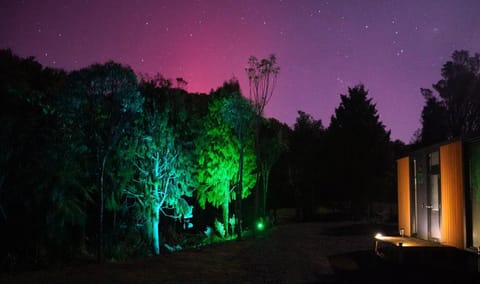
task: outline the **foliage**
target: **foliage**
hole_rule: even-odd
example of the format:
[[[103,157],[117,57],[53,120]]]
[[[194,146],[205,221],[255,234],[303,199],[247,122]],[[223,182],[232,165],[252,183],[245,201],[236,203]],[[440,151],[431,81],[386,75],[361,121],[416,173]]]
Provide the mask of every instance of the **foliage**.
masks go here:
[[[447,110],[445,106],[437,97],[433,95],[432,91],[428,89],[421,89],[423,95],[425,99],[425,105],[422,111],[421,118],[422,122],[422,126],[420,140],[416,143],[420,143],[425,146],[434,144],[447,139],[447,135],[446,131],[447,127]]]
[[[226,231],[225,230],[224,224],[216,219],[214,221],[215,228],[216,230],[223,239],[226,235]]]
[[[273,95],[277,77],[280,69],[277,65],[276,57],[273,53],[267,58],[259,60],[254,56],[250,56],[248,60],[248,67],[245,69],[249,80],[250,98],[254,104],[255,112],[259,117],[263,115],[264,108],[268,103]]]
[[[65,122],[66,128],[70,128],[80,134],[80,142],[88,149],[86,154],[94,162],[90,164],[90,174],[96,178],[94,183],[97,191],[97,205],[99,209],[98,218],[98,260],[103,261],[104,211],[106,198],[111,197],[115,194],[112,180],[107,180],[108,172],[115,167],[111,162],[117,153],[119,141],[125,133],[134,116],[142,109],[143,101],[138,91],[137,80],[132,68],[110,61],[104,64],[95,64],[69,74],[65,101],[66,110],[62,117]]]
[[[73,72],[44,68],[32,58],[21,58],[6,50],[1,50],[0,58],[0,229],[6,241],[1,246],[2,253],[26,268],[57,262],[62,264],[77,258],[92,260],[94,250],[100,258],[105,250],[108,259],[121,260],[133,255],[146,255],[160,252],[160,244],[173,244],[169,236],[178,240],[187,235],[185,222],[193,213],[191,202],[195,198],[203,210],[195,211],[195,230],[213,222],[216,230],[227,238],[242,227],[242,206],[251,206],[249,196],[260,177],[264,203],[268,192],[270,207],[291,206],[294,199],[305,215],[313,213],[315,206],[324,201],[382,199],[391,186],[392,172],[392,146],[389,136],[363,86],[354,87],[343,97],[326,134],[321,121],[301,111],[293,130],[275,120],[261,117],[264,107],[271,98],[279,69],[274,56],[260,61],[251,57],[248,70],[252,102],[241,96],[238,81],[231,80],[209,95],[191,94],[184,90],[186,82],[178,80],[178,88],[161,75],[145,76],[140,84],[131,68],[114,62],[93,65]],[[437,113],[451,110],[446,98],[431,94],[431,108],[425,111],[424,120],[433,125]],[[449,74],[439,88],[446,95],[457,83]],[[406,151],[406,146],[397,141],[392,144],[398,153]],[[210,227],[207,242],[220,241]],[[221,208],[223,218],[213,221],[218,215],[216,208]],[[235,215],[229,212],[233,200]]]
[[[245,141],[249,134],[242,116],[247,115],[242,112],[246,100],[237,93],[231,91],[231,85],[227,84],[212,95],[209,103],[207,115],[202,118],[203,129],[195,140],[195,145],[198,152],[198,176],[197,198],[201,207],[205,209],[205,202],[211,203],[215,207],[222,206],[223,214],[222,222],[228,236],[229,203],[233,200],[240,200],[247,197],[255,183],[255,158],[251,136],[249,140]],[[246,149],[243,166],[239,164],[239,148]],[[239,177],[240,168],[245,168],[244,187],[240,186]]]
[[[480,54],[470,55],[469,51],[462,50],[453,52],[451,61],[446,62],[441,69],[441,73],[442,79],[437,82],[433,86],[437,93],[436,97],[430,89],[421,89],[426,103],[422,112],[422,118],[421,143],[425,145],[441,141],[446,139],[460,137],[472,137],[480,134]]]

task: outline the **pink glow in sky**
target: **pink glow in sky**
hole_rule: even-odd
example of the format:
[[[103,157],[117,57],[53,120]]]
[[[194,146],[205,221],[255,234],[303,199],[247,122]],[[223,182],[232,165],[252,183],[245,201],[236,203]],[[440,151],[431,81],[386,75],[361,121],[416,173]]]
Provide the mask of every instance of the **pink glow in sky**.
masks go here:
[[[415,130],[420,127],[420,116],[423,103],[420,87],[429,87],[440,79],[440,69],[455,49],[463,49],[480,53],[480,0],[453,1],[433,0],[429,1],[361,0],[342,1],[266,0],[169,1],[153,0],[138,1],[116,0],[111,1],[103,0],[24,1],[0,0],[0,48],[10,48],[20,56],[35,56],[43,65],[71,70],[111,59],[129,65],[138,73],[161,74],[168,78],[183,77],[188,83],[187,91],[206,92],[234,76],[239,79],[245,95],[249,93],[244,69],[250,54],[262,58],[274,52],[281,68],[275,93],[265,114],[293,126],[298,110],[303,110],[328,126],[330,118],[340,101],[339,95],[347,92],[347,88],[363,82],[376,105],[381,119],[392,134],[392,138],[409,142]]]

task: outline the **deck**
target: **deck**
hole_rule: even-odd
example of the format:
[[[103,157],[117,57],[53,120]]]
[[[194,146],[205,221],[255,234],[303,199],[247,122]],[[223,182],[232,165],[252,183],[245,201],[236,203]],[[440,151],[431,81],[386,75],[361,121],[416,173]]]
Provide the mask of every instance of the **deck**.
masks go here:
[[[467,250],[462,250],[433,241],[429,241],[412,237],[388,236],[378,235],[374,237],[375,242],[374,247],[375,254],[388,261],[403,265],[414,267],[428,267],[434,269],[443,269],[461,271],[476,272],[480,272],[480,254]]]
[[[404,247],[442,247],[443,245],[438,242],[424,240],[416,238],[410,237],[392,236],[388,236],[377,235],[375,238],[376,242],[383,242],[391,244],[395,246]]]

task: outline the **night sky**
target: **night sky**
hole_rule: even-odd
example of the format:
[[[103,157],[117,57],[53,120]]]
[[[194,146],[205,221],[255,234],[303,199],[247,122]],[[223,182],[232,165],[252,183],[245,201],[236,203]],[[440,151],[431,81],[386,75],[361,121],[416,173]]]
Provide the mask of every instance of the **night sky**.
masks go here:
[[[421,1],[371,1],[367,0],[349,1],[256,0],[138,1],[103,0],[53,1],[30,0],[26,1],[0,0],[0,48],[10,48],[19,56],[35,56],[43,65],[71,70],[112,59],[131,66],[137,73],[162,74],[168,78],[183,77],[188,83],[187,90],[191,92],[208,92],[234,76],[240,80],[244,94],[248,96],[248,86],[244,69],[250,54],[262,58],[274,52],[281,68],[275,93],[266,110],[266,116],[272,116],[292,126],[299,110],[305,111],[328,126],[330,118],[340,101],[339,95],[347,93],[347,89],[361,82],[365,85],[377,106],[381,119],[392,134],[392,138],[409,142],[415,130],[420,127],[420,114],[424,103],[420,91],[420,87],[429,87],[440,79],[440,69],[455,49],[465,49],[471,52],[480,52],[480,1],[445,1],[441,0]]]

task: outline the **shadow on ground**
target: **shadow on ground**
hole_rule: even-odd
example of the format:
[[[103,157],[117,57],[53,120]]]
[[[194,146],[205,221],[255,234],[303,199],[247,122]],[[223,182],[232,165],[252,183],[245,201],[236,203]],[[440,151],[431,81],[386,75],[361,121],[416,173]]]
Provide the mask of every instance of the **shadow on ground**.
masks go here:
[[[388,256],[381,258],[375,254],[373,250],[358,251],[329,256],[328,259],[336,277],[333,283],[421,283],[480,283],[480,275],[471,270],[467,261],[464,257],[459,256],[459,252],[450,250],[442,251],[439,250],[433,251],[429,249],[426,251],[417,250],[406,253],[400,264],[396,255]]]

